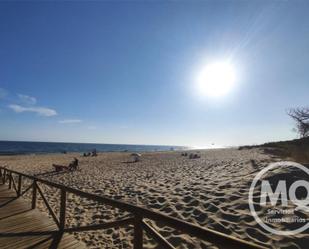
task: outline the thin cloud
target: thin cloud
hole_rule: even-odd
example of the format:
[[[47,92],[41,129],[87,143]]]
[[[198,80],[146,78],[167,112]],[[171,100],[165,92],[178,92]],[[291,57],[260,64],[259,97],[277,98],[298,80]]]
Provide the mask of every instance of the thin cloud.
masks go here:
[[[95,126],[88,126],[87,129],[90,130],[96,130],[98,128]]]
[[[17,113],[28,112],[32,112],[36,113],[41,116],[46,116],[48,117],[57,115],[57,112],[54,110],[49,108],[41,107],[24,107],[19,105],[11,104],[13,105],[9,105],[8,107]]]
[[[17,94],[17,95],[19,98],[24,104],[35,105],[37,101],[36,98],[28,95],[21,94]]]
[[[83,121],[79,119],[64,119],[66,120],[62,120],[58,121],[58,123],[65,124],[80,123]]]

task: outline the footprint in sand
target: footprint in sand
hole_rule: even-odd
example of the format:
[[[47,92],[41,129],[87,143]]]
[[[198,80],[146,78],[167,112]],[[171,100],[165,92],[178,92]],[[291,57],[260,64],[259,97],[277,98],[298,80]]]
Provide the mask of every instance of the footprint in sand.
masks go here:
[[[264,243],[268,243],[270,239],[268,236],[258,229],[256,228],[248,228],[244,231],[246,231],[247,235],[253,239],[258,242]]]
[[[208,203],[210,204],[204,204],[204,207],[206,211],[214,213],[218,211],[219,209],[217,206],[212,203]]]

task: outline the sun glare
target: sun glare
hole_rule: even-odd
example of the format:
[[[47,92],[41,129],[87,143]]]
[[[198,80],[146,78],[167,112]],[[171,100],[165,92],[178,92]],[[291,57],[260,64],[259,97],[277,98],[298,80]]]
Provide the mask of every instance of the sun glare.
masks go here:
[[[205,95],[212,97],[220,97],[225,95],[229,93],[233,89],[236,78],[235,71],[233,65],[227,62],[216,62],[207,65],[202,69],[198,75],[197,82],[198,90],[200,94]]]

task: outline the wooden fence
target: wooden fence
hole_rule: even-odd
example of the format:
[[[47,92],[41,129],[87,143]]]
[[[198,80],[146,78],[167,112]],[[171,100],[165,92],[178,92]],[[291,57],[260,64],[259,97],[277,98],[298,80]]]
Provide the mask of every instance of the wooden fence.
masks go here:
[[[2,167],[0,167],[0,183],[4,184],[8,183],[8,188],[15,190],[18,198],[32,189],[32,209],[36,209],[37,196],[40,195],[48,210],[58,227],[60,232],[73,232],[90,231],[133,225],[134,233],[133,244],[135,249],[143,249],[143,232],[145,231],[148,235],[154,239],[164,248],[171,249],[176,248],[167,240],[153,227],[144,220],[147,219],[155,222],[159,222],[184,233],[212,243],[220,248],[233,249],[241,249],[266,248],[259,245],[248,242],[207,228],[198,226],[148,209],[130,204],[122,201],[85,192],[66,186],[52,182],[19,172]],[[66,227],[66,205],[67,193],[75,194],[80,197],[89,199],[98,203],[108,205],[130,213],[130,217],[106,223],[73,227]],[[55,214],[38,183],[47,185],[56,188],[60,190],[60,213],[59,217]],[[22,191],[22,186],[24,177],[32,182],[26,189]],[[17,175],[18,182],[16,183],[14,179]]]

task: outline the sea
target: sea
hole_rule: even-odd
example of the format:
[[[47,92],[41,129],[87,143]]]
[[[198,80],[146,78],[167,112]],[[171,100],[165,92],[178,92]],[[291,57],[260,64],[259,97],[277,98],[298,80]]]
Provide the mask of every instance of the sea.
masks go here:
[[[30,154],[39,154],[56,153],[79,152],[81,153],[94,151],[94,149],[98,152],[145,152],[162,151],[183,150],[188,149],[188,147],[182,146],[148,145],[139,145],[117,144],[111,144],[89,143],[76,143],[54,142],[36,142],[14,141],[0,141],[0,155],[7,155]]]

